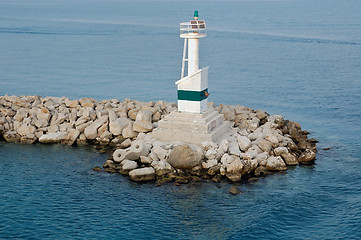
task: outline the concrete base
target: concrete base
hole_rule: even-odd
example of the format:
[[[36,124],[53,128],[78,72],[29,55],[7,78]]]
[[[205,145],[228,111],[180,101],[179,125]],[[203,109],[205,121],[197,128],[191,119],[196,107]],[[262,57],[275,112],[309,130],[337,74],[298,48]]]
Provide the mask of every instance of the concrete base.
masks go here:
[[[224,120],[224,116],[218,112],[213,110],[209,110],[201,114],[197,113],[173,112],[166,116],[165,118],[158,122],[158,128],[153,130],[153,136],[158,139],[162,141],[170,142],[179,141],[188,143],[199,144],[204,141],[218,142],[220,139],[220,137],[230,130],[232,124],[229,122]]]

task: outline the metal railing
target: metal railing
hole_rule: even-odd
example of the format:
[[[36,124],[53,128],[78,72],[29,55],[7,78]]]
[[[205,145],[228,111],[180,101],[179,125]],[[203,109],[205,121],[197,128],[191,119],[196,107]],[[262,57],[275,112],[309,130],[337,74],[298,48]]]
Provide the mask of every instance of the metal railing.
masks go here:
[[[189,22],[186,22],[180,23],[180,34],[186,34],[195,33],[206,34],[206,25],[204,21],[200,24],[192,24],[190,20]],[[201,26],[202,28],[199,27]],[[197,22],[199,22],[198,20]]]

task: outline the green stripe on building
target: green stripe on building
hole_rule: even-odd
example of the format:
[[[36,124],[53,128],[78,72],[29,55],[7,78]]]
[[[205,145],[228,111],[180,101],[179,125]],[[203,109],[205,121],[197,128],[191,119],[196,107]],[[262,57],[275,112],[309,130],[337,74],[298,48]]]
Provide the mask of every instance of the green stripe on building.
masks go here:
[[[208,88],[201,91],[194,91],[182,90],[178,90],[178,100],[198,101],[201,101],[207,98],[208,96]]]

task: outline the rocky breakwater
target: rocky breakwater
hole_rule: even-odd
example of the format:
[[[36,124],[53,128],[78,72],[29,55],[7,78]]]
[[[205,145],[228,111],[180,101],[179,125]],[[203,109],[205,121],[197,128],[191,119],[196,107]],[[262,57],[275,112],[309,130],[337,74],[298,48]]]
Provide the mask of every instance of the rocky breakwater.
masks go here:
[[[264,111],[251,109],[243,106],[215,105],[210,103],[208,108],[213,108],[223,114],[225,119],[233,123],[233,128],[218,142],[204,142],[199,145],[188,144],[181,142],[161,142],[153,137],[152,130],[157,127],[158,121],[171,112],[176,110],[176,104],[161,101],[155,102],[143,102],[128,100],[120,101],[113,99],[98,102],[90,98],[71,100],[67,98],[30,96],[1,96],[0,101],[0,137],[9,142],[17,142],[31,144],[36,142],[47,143],[60,143],[68,145],[92,145],[105,147],[114,151],[111,158],[107,160],[103,167],[105,171],[128,175],[133,181],[146,181],[157,180],[159,184],[169,181],[174,181],[178,184],[203,179],[211,179],[216,182],[225,179],[232,181],[239,181],[256,176],[261,176],[280,171],[285,171],[290,166],[301,164],[312,164],[316,156],[316,139],[308,139],[308,132],[302,130],[300,124],[283,118],[278,115],[270,115]]]

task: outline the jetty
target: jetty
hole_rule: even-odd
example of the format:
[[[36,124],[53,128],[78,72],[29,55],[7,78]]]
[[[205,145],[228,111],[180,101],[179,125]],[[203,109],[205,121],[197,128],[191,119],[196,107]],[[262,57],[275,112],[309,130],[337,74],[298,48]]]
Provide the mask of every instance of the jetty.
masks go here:
[[[177,111],[177,104],[162,101],[152,102],[143,102],[127,99],[120,101],[115,99],[100,101],[89,98],[74,100],[64,97],[16,96],[0,96],[0,139],[10,143],[14,142],[25,144],[42,143],[46,144],[83,145],[93,145],[100,149],[106,149],[113,153],[100,170],[112,173],[119,173],[129,176],[132,181],[173,181],[181,183],[203,179],[210,179],[216,182],[223,180],[240,181],[281,171],[285,171],[288,167],[300,164],[313,164],[316,156],[316,144],[317,140],[308,138],[308,132],[301,129],[300,124],[294,121],[286,120],[281,115],[270,115],[262,110],[256,110],[240,105],[217,105],[208,102],[208,108],[221,114],[232,126],[219,142],[204,141],[199,144],[189,143],[179,141],[167,142],[157,139],[153,134],[162,119]]]

